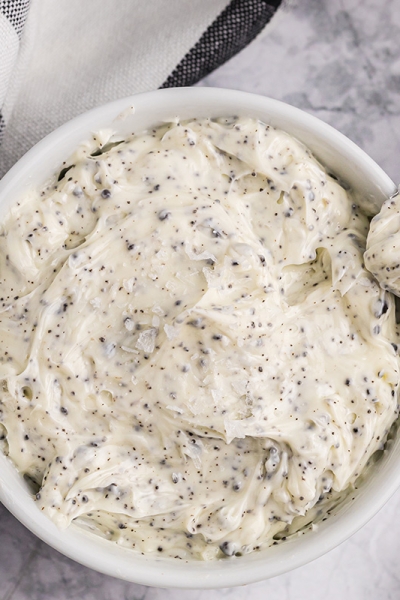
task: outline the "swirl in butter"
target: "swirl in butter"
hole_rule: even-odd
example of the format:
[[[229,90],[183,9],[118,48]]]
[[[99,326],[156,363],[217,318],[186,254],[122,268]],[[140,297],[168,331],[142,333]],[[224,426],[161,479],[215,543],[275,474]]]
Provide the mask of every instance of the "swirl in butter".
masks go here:
[[[366,251],[364,255],[365,263],[367,268],[375,277],[380,284],[382,288],[391,292],[397,296],[400,296],[400,195],[398,192],[384,202],[379,213],[372,219],[366,242]]]

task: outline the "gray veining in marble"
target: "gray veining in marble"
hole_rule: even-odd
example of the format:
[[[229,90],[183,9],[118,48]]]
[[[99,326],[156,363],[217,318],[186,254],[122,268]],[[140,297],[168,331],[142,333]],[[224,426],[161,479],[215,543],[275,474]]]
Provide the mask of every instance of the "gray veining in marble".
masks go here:
[[[240,54],[199,84],[241,89],[271,96],[291,103],[330,123],[351,138],[369,153],[398,184],[400,179],[400,5],[399,0],[291,0],[276,16],[260,37]],[[220,600],[224,598],[240,600],[308,600],[318,598],[329,600],[400,600],[400,570],[398,566],[400,551],[400,490],[371,522],[341,546],[310,564],[272,580],[240,588],[210,591],[184,591],[147,588],[114,579],[87,569],[64,557],[36,538],[20,524],[0,505],[0,600],[140,600]]]

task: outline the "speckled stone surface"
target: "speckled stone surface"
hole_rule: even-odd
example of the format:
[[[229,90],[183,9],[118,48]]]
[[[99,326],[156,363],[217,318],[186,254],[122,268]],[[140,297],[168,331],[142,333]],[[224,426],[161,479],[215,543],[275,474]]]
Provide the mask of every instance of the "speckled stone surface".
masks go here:
[[[355,141],[381,165],[396,183],[400,183],[400,2],[395,0],[293,0],[281,9],[261,36],[239,55],[204,80],[200,85],[228,87],[264,94],[293,104],[330,123]],[[312,563],[292,572],[268,581],[239,588],[210,591],[184,591],[147,588],[108,577],[85,568],[64,557],[41,542],[20,524],[0,504],[0,600],[140,600],[215,600],[232,597],[236,600],[307,600],[316,598],[331,600],[398,600],[400,596],[400,574],[398,556],[400,552],[399,491],[374,519],[344,544]]]

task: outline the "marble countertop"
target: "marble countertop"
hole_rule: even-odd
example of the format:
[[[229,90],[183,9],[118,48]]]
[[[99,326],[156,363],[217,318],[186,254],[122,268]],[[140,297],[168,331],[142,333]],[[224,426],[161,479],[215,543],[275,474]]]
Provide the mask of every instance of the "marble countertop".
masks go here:
[[[395,0],[291,0],[280,10],[266,29],[250,46],[199,84],[239,89],[258,93],[289,102],[327,121],[356,142],[380,164],[397,184],[400,180],[400,4]],[[346,542],[323,557],[301,568],[271,580],[239,588],[209,591],[190,590],[186,591],[149,588],[117,580],[90,570],[64,557],[39,540],[17,521],[0,504],[0,600],[118,600],[160,600],[215,600],[231,597],[237,600],[307,600],[317,598],[328,600],[398,600],[400,596],[400,572],[397,558],[400,553],[400,528],[397,517],[400,511],[400,490],[372,521]]]

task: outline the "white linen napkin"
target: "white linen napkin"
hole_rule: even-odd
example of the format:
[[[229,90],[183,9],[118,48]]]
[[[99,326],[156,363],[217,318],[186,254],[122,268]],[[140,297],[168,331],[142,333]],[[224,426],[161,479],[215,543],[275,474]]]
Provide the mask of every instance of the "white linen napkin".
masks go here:
[[[0,135],[4,133],[0,154],[0,177],[4,174],[20,156],[49,132],[74,116],[108,101],[140,92],[163,87],[192,85],[244,48],[266,26],[282,0],[126,0],[118,2],[111,0],[0,0]]]

